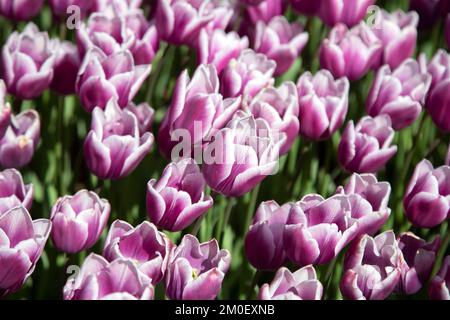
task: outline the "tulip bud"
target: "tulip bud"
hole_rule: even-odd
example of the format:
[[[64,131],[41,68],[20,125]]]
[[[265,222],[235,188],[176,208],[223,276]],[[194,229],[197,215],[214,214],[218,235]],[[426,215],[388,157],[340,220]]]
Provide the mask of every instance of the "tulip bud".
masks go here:
[[[103,110],[111,98],[117,99],[120,108],[125,108],[132,100],[149,74],[151,69],[151,65],[135,65],[132,55],[129,51],[120,51],[107,56],[98,49],[92,49],[85,56],[79,71],[76,83],[76,90],[86,111],[91,112],[96,106]]]
[[[318,140],[329,139],[342,125],[347,114],[348,106],[349,82],[347,78],[343,78],[335,80],[332,75],[328,70],[321,70],[313,76],[310,72],[305,72],[298,80],[297,85],[299,104],[300,134],[307,139]]]
[[[64,300],[149,300],[153,299],[154,293],[154,288],[147,277],[140,272],[134,264],[132,260],[126,259],[119,259],[109,262],[102,256],[92,253],[84,260],[79,273],[74,277],[68,279],[64,287]]]
[[[29,109],[17,115],[12,117],[10,126],[9,126],[0,142],[0,166],[7,168],[20,168],[27,165],[30,162],[38,144],[40,137],[40,121],[38,113],[34,110]]]
[[[450,133],[450,124],[449,120],[450,116],[450,76],[440,82],[434,87],[429,96],[426,107],[428,112],[436,126],[442,131],[446,133]]]
[[[166,271],[170,252],[173,246],[169,238],[163,233],[158,231],[154,225],[146,221],[134,228],[126,222],[121,220],[115,220],[111,226],[106,240],[103,252],[103,256],[110,261],[118,259],[129,259],[133,261],[141,272],[151,279],[152,284],[155,285],[161,281]]]
[[[299,112],[297,93],[297,89],[294,83],[290,82],[283,82],[278,88],[272,87],[265,88],[255,96],[248,107],[244,108],[257,119],[259,118],[263,119],[269,123],[272,129],[275,131],[286,135],[286,141],[281,147],[280,154],[284,154],[289,151],[294,141],[297,137],[299,132],[299,122],[298,118]]]
[[[430,95],[433,90],[439,83],[448,78],[450,78],[450,54],[443,49],[439,49],[427,65],[426,58],[424,54],[420,55],[419,60],[421,63],[421,67],[426,67],[428,72],[432,77],[430,89]]]
[[[248,47],[248,40],[246,36],[240,38],[238,34],[234,32],[225,33],[225,31],[218,29],[214,30],[210,35],[206,30],[203,29],[200,34],[197,51],[197,57],[200,64],[211,64],[216,68],[218,75],[229,64],[230,60],[238,57],[242,51]]]
[[[134,170],[150,150],[154,140],[153,136],[149,131],[140,136],[138,120],[135,115],[127,109],[121,110],[115,100],[110,100],[106,106],[105,111],[98,107],[93,110],[92,115],[91,129],[86,138],[84,144],[84,155],[87,165],[91,172],[101,179],[119,179],[126,176]]]
[[[220,249],[215,239],[203,243],[199,243],[198,239],[188,233],[183,238],[180,244],[174,251],[170,262],[165,280],[166,288],[166,295],[173,300],[214,300],[220,292],[223,279],[230,266],[231,256],[227,249]]]
[[[410,232],[401,234],[398,240],[399,247],[402,251],[405,262],[402,271],[401,281],[399,284],[399,291],[408,294],[416,294],[428,280],[431,274],[440,245],[440,240],[438,236],[431,242],[427,243],[423,240]]]
[[[401,280],[401,272],[404,262],[402,253],[399,247],[393,231],[387,231],[373,238],[365,235],[352,245],[345,256],[344,265],[344,274],[341,280],[340,286],[341,292],[345,298],[355,300],[384,300],[392,293]]]
[[[12,20],[19,21],[25,20],[30,20],[34,17],[39,14],[43,5],[44,0],[0,0],[0,15]]]
[[[158,144],[160,149],[165,156],[173,159],[176,155],[171,155],[175,146],[179,144],[178,139],[180,134],[182,138],[190,139],[188,141],[181,141],[180,144],[187,143],[189,148],[182,157],[193,157],[191,145],[203,144],[204,142],[209,141],[214,134],[228,123],[235,112],[240,107],[241,98],[231,99],[223,99],[219,92],[219,81],[215,67],[211,65],[200,65],[196,70],[191,80],[185,70],[178,78],[174,91],[171,105],[166,113],[158,132]],[[186,138],[184,133],[189,134]]]
[[[198,218],[207,212],[212,207],[213,201],[212,197],[204,195],[205,182],[198,166],[193,159],[187,158],[175,163],[170,163],[164,170],[160,179],[157,182],[154,178],[148,182],[147,189],[147,210],[151,221],[160,228],[171,231],[179,231],[184,229],[194,222]]]
[[[406,13],[400,10],[389,13],[384,10],[380,10],[377,14],[375,23],[377,24],[372,27],[373,32],[382,41],[384,53],[381,60],[381,64],[388,64],[393,69],[397,68],[401,63],[413,55],[416,47],[417,37],[417,28],[419,17],[417,13],[413,11]]]
[[[334,26],[339,23],[343,23],[349,27],[351,27],[357,24],[362,21],[368,12],[368,8],[375,3],[375,0],[320,0],[320,8],[318,13],[323,22],[329,26]]]
[[[323,287],[320,281],[318,279],[314,267],[310,265],[302,268],[293,273],[290,272],[288,268],[283,267],[278,270],[273,280],[270,284],[265,284],[260,288],[259,295],[259,300],[320,300],[322,297]]]
[[[323,41],[319,52],[321,67],[330,71],[336,79],[346,76],[351,81],[360,79],[368,72],[370,68],[374,67],[378,62],[382,53],[382,45],[380,41],[366,24],[361,23],[349,30],[345,25],[341,24],[336,25],[331,31],[328,38]]]
[[[215,191],[227,196],[234,197],[241,196],[252,189],[266,177],[275,173],[278,168],[278,161],[280,148],[285,143],[286,135],[282,133],[274,132],[267,122],[260,118],[256,119],[251,115],[246,114],[241,111],[236,114],[234,119],[214,136],[214,140],[206,146],[204,153],[206,158],[202,168],[203,174],[208,185]]]
[[[431,281],[429,287],[429,295],[430,299],[435,300],[450,300],[450,293],[449,282],[448,280],[450,276],[450,256],[446,256],[438,273]]]
[[[426,228],[431,228],[440,224],[450,217],[450,189],[449,185],[450,177],[450,166],[444,166],[434,169],[432,164],[427,160],[422,160],[416,167],[407,188],[404,196],[403,203],[407,218],[409,219],[414,226]]]
[[[153,120],[155,110],[146,103],[142,103],[136,106],[135,104],[131,102],[126,108],[128,110],[133,113],[136,117],[138,122],[139,132],[141,136],[145,134],[147,132],[151,132],[151,128]]]
[[[294,220],[300,213],[294,214],[290,213],[302,210],[294,204],[290,203],[281,206],[273,200],[261,203],[256,212],[253,222],[246,235],[245,242],[245,250],[246,256],[250,263],[256,268],[260,270],[274,270],[280,268],[284,263],[286,259],[286,255],[284,251],[283,242],[283,232],[285,224],[291,216]]]
[[[91,191],[81,190],[72,196],[65,196],[58,199],[52,209],[51,216],[53,227],[51,235],[53,243],[58,250],[68,253],[76,253],[91,248],[98,240],[108,220],[110,213],[110,205],[106,199],[100,199],[98,195]]]
[[[47,32],[39,32],[38,26],[29,22],[22,33],[15,32],[10,35],[6,43],[3,47],[1,60],[2,64],[3,77],[9,92],[20,99],[32,99],[41,95],[49,86],[53,77],[53,67],[55,56],[54,50],[50,44]]]
[[[42,253],[51,229],[51,222],[47,219],[38,219],[33,221],[26,208],[22,206],[16,206],[0,215],[0,233],[2,238],[0,254],[1,267],[0,270],[0,297],[18,290],[32,273]]]
[[[290,24],[284,16],[276,16],[267,24],[261,21],[257,22],[254,44],[255,51],[264,54],[270,59],[274,60],[276,63],[276,67],[274,75],[278,76],[289,70],[289,69],[298,57],[308,41],[308,33],[303,31],[303,27],[296,23]]]
[[[0,78],[0,139],[3,137],[11,121],[11,107],[9,103],[5,101],[7,93],[6,88],[4,81]]]
[[[293,9],[300,13],[305,15],[312,16],[316,15],[319,11],[321,3],[321,0],[290,0],[291,6],[292,4]]]
[[[81,63],[77,47],[69,41],[62,41],[64,42],[54,41],[55,51],[55,59],[53,73],[54,71],[53,79],[50,85],[51,89],[62,95],[69,95],[75,93],[75,85],[79,68],[80,68]]]
[[[232,59],[221,75],[220,84],[220,90],[224,97],[235,97],[242,95],[245,100],[249,100],[265,87],[272,85],[274,82],[273,76],[276,66],[275,61],[268,59],[265,55],[256,53],[251,48],[243,51],[237,59]]]
[[[25,185],[22,176],[18,170],[12,169],[7,169],[0,172],[0,215],[13,208],[21,205],[30,211],[33,199],[34,189],[32,184]]]
[[[431,75],[426,72],[426,70],[421,70],[418,62],[412,59],[408,59],[402,63],[399,67],[392,71],[387,64],[378,70],[376,77],[373,83],[366,101],[366,109],[368,114],[373,117],[381,114],[385,114],[389,116],[392,123],[392,127],[397,131],[410,125],[416,120],[420,113],[431,83]]]
[[[390,146],[394,136],[394,131],[391,126],[391,121],[388,115],[380,115],[374,118],[367,116],[360,119],[355,127],[353,121],[349,122],[342,136],[338,149],[338,158],[340,163],[347,171],[361,173],[377,173],[397,151],[397,146]]]

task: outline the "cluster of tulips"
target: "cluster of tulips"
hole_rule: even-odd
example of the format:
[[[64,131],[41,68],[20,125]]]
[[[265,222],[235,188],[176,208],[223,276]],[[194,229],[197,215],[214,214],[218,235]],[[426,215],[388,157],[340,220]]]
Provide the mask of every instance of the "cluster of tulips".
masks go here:
[[[12,26],[12,32],[2,36],[0,64],[0,193],[0,297],[29,297],[26,286],[38,286],[42,272],[35,271],[43,254],[47,264],[58,264],[46,255],[46,250],[56,250],[62,259],[61,270],[78,256],[79,271],[65,279],[57,294],[65,299],[214,299],[223,297],[316,300],[324,298],[377,299],[414,296],[450,300],[450,267],[448,219],[450,215],[450,148],[444,163],[441,150],[447,150],[450,127],[450,55],[444,48],[446,40],[450,48],[450,2],[411,0],[403,10],[392,0],[389,9],[375,6],[374,0],[0,0],[0,27]],[[51,148],[48,112],[43,111],[73,95],[76,99],[78,125],[86,128],[81,140],[58,151],[78,160],[55,176],[74,169],[77,162],[85,172],[76,176],[67,190],[59,188],[45,213],[31,209],[36,187],[27,181],[36,166],[46,172],[45,156],[34,159],[40,149]],[[133,220],[128,214],[117,214],[123,195],[104,191],[119,180],[128,181],[120,186],[141,195],[138,207],[145,207],[147,219]],[[314,173],[313,157],[323,166],[327,177],[320,187],[305,188]],[[423,153],[413,147],[427,129],[439,138]],[[299,180],[299,191],[292,196],[263,193],[264,183],[291,192]],[[227,278],[239,279],[243,264],[255,277],[241,276],[242,286],[227,286]],[[405,167],[404,174],[385,170],[397,156]],[[163,169],[152,175],[149,168],[158,161],[144,162],[151,156],[163,162]],[[400,145],[403,137],[414,133],[409,151]],[[148,182],[146,188],[132,179],[137,170]],[[39,24],[46,15],[54,22],[47,31]],[[68,20],[78,18],[75,30],[69,30]],[[316,145],[325,146],[323,153],[312,154]],[[439,35],[424,45],[428,33]],[[71,127],[63,135],[75,134]],[[157,100],[155,86],[162,92]],[[399,193],[396,184],[406,186]],[[45,184],[42,193],[50,192]]]

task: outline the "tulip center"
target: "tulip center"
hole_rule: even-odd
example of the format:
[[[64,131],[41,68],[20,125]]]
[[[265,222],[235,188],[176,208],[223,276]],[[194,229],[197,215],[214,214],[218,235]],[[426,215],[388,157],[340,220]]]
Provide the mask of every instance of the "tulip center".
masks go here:
[[[25,136],[24,137],[23,135],[18,138],[18,144],[21,149],[25,147],[28,143],[29,139]]]

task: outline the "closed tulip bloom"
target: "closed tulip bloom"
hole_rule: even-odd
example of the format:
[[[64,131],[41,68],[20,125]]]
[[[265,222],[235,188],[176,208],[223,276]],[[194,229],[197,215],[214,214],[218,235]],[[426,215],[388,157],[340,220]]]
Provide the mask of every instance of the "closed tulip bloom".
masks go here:
[[[0,166],[7,168],[20,168],[26,166],[31,160],[39,142],[40,138],[40,121],[38,113],[34,110],[29,109],[17,115],[12,117],[10,126],[9,126],[0,142]]]
[[[284,154],[288,152],[298,135],[300,126],[298,118],[299,112],[297,92],[297,89],[294,83],[290,82],[283,82],[278,88],[272,87],[268,87],[264,89],[254,97],[249,106],[243,108],[245,109],[256,118],[261,118],[266,120],[270,125],[273,130],[286,135],[286,141],[281,147],[280,154]]]
[[[92,117],[91,128],[84,142],[84,155],[87,165],[91,172],[101,179],[119,179],[126,176],[134,170],[150,150],[154,140],[153,136],[149,131],[140,136],[138,120],[135,115],[127,109],[121,110],[115,100],[110,100],[104,111],[97,106],[92,113]]]
[[[131,259],[119,259],[109,262],[101,256],[93,253],[91,253],[84,261],[78,274],[74,277],[69,278],[66,283],[63,290],[64,300],[152,300],[154,295],[154,288],[147,277],[140,272]]]
[[[365,234],[359,241],[354,243],[346,254],[344,262],[344,273],[340,285],[341,292],[345,298],[353,300],[384,300],[393,292],[401,280],[401,272],[404,261],[403,256],[393,231],[387,231],[373,238]]]
[[[244,99],[249,100],[265,87],[273,84],[274,82],[273,76],[276,66],[275,60],[268,59],[264,54],[257,53],[250,49],[245,49],[237,59],[232,59],[221,75],[220,84],[220,90],[224,97],[235,97],[242,95]]]
[[[0,15],[12,20],[19,21],[26,20],[30,20],[34,17],[40,12],[43,5],[44,0],[0,0]]]
[[[202,167],[203,174],[208,185],[215,191],[230,197],[239,197],[252,189],[269,175],[274,174],[277,169],[280,148],[285,143],[286,137],[284,133],[273,132],[266,120],[259,118],[255,119],[252,115],[249,115],[242,112],[238,112],[233,120],[223,129],[218,132],[215,136],[214,141],[207,145],[204,152],[206,156],[205,162]]]
[[[303,14],[313,16],[311,15],[316,15],[319,11],[321,3],[321,0],[290,0],[290,2],[293,8],[298,12]]]
[[[285,251],[289,259],[297,265],[304,266],[311,264],[325,264],[331,261],[351,241],[359,235],[369,232],[376,232],[388,218],[387,210],[374,211],[370,202],[358,194],[342,195],[335,195],[325,200],[319,195],[312,195],[304,196],[297,204],[301,209],[300,214],[297,218],[298,211],[293,211],[285,227],[283,239]]]
[[[435,125],[442,131],[446,133],[450,133],[450,123],[449,119],[450,115],[450,76],[436,84],[436,85],[431,91],[427,101],[426,108],[432,119]]]
[[[292,273],[287,268],[283,267],[278,270],[274,278],[270,284],[264,284],[260,289],[258,298],[261,300],[321,300],[323,292],[323,287],[320,281],[318,279],[314,267],[310,265],[302,268]]]
[[[303,31],[303,27],[296,23],[290,24],[284,16],[276,16],[267,24],[261,21],[257,22],[254,43],[254,51],[265,54],[270,59],[274,60],[276,63],[275,76],[281,75],[289,69],[298,57],[308,41],[308,33]]]
[[[286,259],[286,255],[284,251],[283,242],[283,231],[286,223],[291,215],[291,211],[302,210],[293,203],[288,203],[281,206],[273,200],[261,203],[256,212],[253,222],[248,231],[245,238],[245,250],[246,256],[250,263],[256,268],[260,270],[275,270],[281,267],[284,263]],[[291,216],[294,218],[299,216],[299,214],[295,214]]]
[[[409,219],[414,226],[426,228],[431,228],[440,224],[450,217],[450,166],[444,166],[434,169],[432,164],[427,160],[422,160],[416,167],[407,188],[404,196],[403,203],[407,218]]]
[[[108,102],[112,98],[117,99],[120,108],[125,108],[134,97],[149,74],[151,69],[151,65],[135,65],[132,54],[128,51],[120,51],[109,56],[107,56],[98,49],[94,48],[87,53],[83,61],[79,71],[76,83],[76,90],[86,111],[91,112],[96,107],[104,109]]]
[[[374,118],[367,116],[360,119],[355,127],[353,121],[349,122],[342,136],[338,149],[338,159],[342,166],[349,172],[366,173],[375,173],[382,169],[390,158],[397,152],[397,146],[390,146],[394,136],[394,131],[391,126],[391,121],[388,115],[380,115]]]
[[[174,91],[171,104],[166,113],[158,132],[158,144],[160,149],[165,156],[173,159],[175,155],[171,156],[172,149],[178,144],[178,134],[189,133],[189,146],[203,143],[211,138],[216,132],[227,124],[240,105],[241,98],[231,99],[224,99],[219,92],[219,81],[216,69],[211,65],[200,65],[196,70],[192,78],[190,80],[186,69],[178,78]],[[193,154],[183,154],[183,157],[193,157]],[[192,149],[185,152],[192,153]]]
[[[7,211],[13,208],[21,205],[28,210],[30,210],[32,204],[34,191],[33,185],[29,184],[25,185],[22,176],[18,170],[12,169],[7,169],[0,172],[0,216]]]
[[[91,191],[81,190],[72,196],[65,196],[58,199],[52,209],[51,215],[51,219],[53,226],[51,235],[53,243],[58,250],[68,253],[76,253],[91,248],[98,240],[109,218],[110,212],[110,205],[106,199],[100,199],[98,195]]]
[[[33,221],[26,208],[22,206],[18,206],[0,214],[0,234],[1,238],[0,247],[0,259],[1,263],[0,274],[0,297],[18,290],[32,273],[42,253],[51,229],[51,222],[47,219],[38,219]]]
[[[358,80],[365,76],[369,69],[375,66],[378,62],[382,53],[382,46],[381,42],[375,35],[371,29],[364,23],[361,23],[349,30],[345,25],[339,24],[332,29],[328,37],[322,43],[319,54],[321,67],[328,70],[337,78],[346,76],[350,81]]]
[[[419,60],[422,68],[427,68],[428,73],[432,76],[432,80],[430,90],[430,95],[434,88],[441,82],[450,77],[450,54],[443,49],[439,49],[428,63],[424,54],[419,55]]]
[[[370,116],[374,117],[380,114],[385,114],[389,116],[392,122],[392,126],[396,131],[411,125],[419,116],[431,83],[431,75],[426,72],[426,70],[422,70],[418,62],[412,59],[406,59],[399,67],[392,71],[388,65],[385,65],[379,69],[370,90],[366,103],[366,108],[367,112]]]
[[[103,252],[103,256],[110,261],[118,259],[129,259],[133,261],[141,272],[151,279],[151,282],[155,285],[161,281],[166,271],[170,253],[173,246],[172,242],[168,239],[164,233],[158,231],[154,225],[146,221],[142,223],[134,228],[126,222],[121,220],[115,220],[111,226],[106,240]]]
[[[384,10],[377,13],[375,25],[372,29],[375,34],[382,42],[384,52],[381,60],[381,64],[388,64],[393,70],[397,67],[405,60],[413,55],[416,47],[417,37],[417,28],[419,17],[417,13],[413,11],[406,13],[400,10],[389,13]]]
[[[174,251],[170,262],[165,280],[166,288],[166,295],[173,300],[214,300],[220,292],[223,279],[229,268],[231,260],[231,256],[227,249],[220,249],[215,239],[200,244],[197,238],[187,233],[183,238],[180,244]]]
[[[429,295],[430,299],[435,300],[450,300],[450,256],[446,256],[438,273],[431,281],[429,287]]]
[[[267,23],[273,18],[277,16],[282,16],[287,6],[287,0],[262,0],[259,4],[246,7],[244,17],[248,18],[250,21],[245,20],[241,23],[248,23],[252,26],[256,25],[260,21]]]
[[[402,277],[399,286],[399,291],[408,294],[416,294],[428,280],[431,274],[440,245],[440,240],[437,236],[433,241],[428,243],[410,232],[401,234],[398,240],[400,249],[401,249],[405,260],[404,267],[402,270]]]
[[[54,67],[53,71],[54,71],[53,79],[50,85],[50,88],[60,94],[65,95],[75,94],[75,85],[78,73],[81,63],[77,47],[72,43],[68,41],[61,41],[63,42],[56,41],[55,45],[56,49]]]
[[[160,179],[157,182],[154,178],[148,182],[147,189],[147,210],[151,221],[157,226],[163,229],[171,231],[179,231],[184,229],[194,222],[198,218],[207,212],[212,207],[213,201],[212,197],[204,195],[204,190],[206,185],[199,168],[193,159],[183,159],[176,163],[170,163],[164,170]]]
[[[138,122],[139,132],[141,136],[145,134],[147,132],[151,132],[151,127],[153,122],[154,114],[154,109],[152,108],[146,103],[145,102],[138,105],[135,105],[135,104],[131,102],[126,108],[128,110],[133,113],[136,117]]]
[[[231,59],[234,59],[238,57],[242,51],[248,47],[248,40],[245,36],[241,38],[239,36],[236,32],[231,32],[227,33],[221,29],[217,29],[209,33],[203,29],[200,34],[197,51],[197,57],[199,64],[211,64],[216,68],[218,75],[227,66]]]
[[[342,23],[350,27],[354,26],[364,19],[368,11],[368,8],[375,3],[376,0],[320,0],[320,7],[318,13],[323,22],[329,26],[334,26],[338,24],[338,23]]]
[[[310,72],[306,72],[298,79],[297,86],[299,102],[300,133],[302,137],[312,140],[321,140],[330,138],[342,125],[347,114],[348,106],[348,98],[350,85],[347,78],[343,78],[335,80],[331,73],[327,70],[320,70],[313,76]]]
[[[6,96],[7,94],[6,87],[4,82],[1,78],[0,81],[0,139],[4,135],[11,121],[11,107],[9,103],[5,101]]]
[[[2,50],[2,66],[3,76],[9,93],[14,95],[20,99],[32,99],[37,97],[43,93],[49,86],[53,77],[53,66],[55,57],[55,53],[50,43],[47,32],[39,32],[37,26],[30,22],[25,28],[22,33],[15,32],[10,35]]]

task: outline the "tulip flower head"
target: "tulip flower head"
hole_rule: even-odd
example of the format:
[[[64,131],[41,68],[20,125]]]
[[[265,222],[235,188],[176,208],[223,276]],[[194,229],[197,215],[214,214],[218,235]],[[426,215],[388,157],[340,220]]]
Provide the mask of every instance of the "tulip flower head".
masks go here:
[[[13,208],[18,206],[22,206],[30,211],[33,199],[34,189],[32,184],[25,185],[22,176],[18,170],[12,169],[7,169],[0,172],[0,215]]]
[[[429,288],[429,295],[430,299],[435,300],[450,300],[450,256],[446,256],[438,273],[435,277],[431,280]]]

